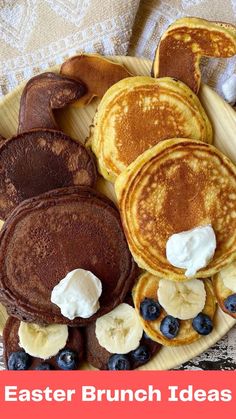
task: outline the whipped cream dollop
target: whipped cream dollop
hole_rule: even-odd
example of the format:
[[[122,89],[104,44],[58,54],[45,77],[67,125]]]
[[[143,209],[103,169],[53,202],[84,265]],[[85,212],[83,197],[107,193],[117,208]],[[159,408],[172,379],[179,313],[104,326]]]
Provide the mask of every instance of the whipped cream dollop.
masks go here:
[[[102,291],[102,283],[92,272],[82,269],[75,269],[67,274],[53,289],[51,295],[51,302],[57,305],[60,309],[63,316],[71,320],[77,317],[88,318],[97,312],[100,307],[99,301]]]
[[[166,256],[168,261],[174,266],[179,268],[186,269],[185,276],[190,277],[194,276],[199,269],[206,267],[214,255],[216,247],[216,237],[213,229],[211,225],[206,225],[204,226],[200,226],[190,230],[174,234],[168,239],[166,246]]]

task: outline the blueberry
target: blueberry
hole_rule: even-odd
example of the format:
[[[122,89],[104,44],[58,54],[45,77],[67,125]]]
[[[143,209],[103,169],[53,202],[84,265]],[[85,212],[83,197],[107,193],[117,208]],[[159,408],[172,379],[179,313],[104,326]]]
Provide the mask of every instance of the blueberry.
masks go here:
[[[53,366],[45,362],[46,363],[42,363],[36,366],[35,370],[53,370],[54,368]]]
[[[150,338],[146,332],[143,332],[143,334],[142,338],[146,340],[152,340],[151,337]]]
[[[161,321],[160,330],[163,335],[169,339],[172,339],[176,337],[178,333],[180,325],[180,323],[178,319],[170,315],[168,315]]]
[[[77,369],[78,363],[78,358],[77,353],[70,349],[66,348],[64,349],[62,349],[58,354],[56,358],[57,364],[60,369],[67,370],[73,370]]]
[[[129,359],[127,355],[117,354],[113,354],[115,355],[111,355],[108,362],[108,369],[111,370],[129,370],[131,369],[131,365]]]
[[[146,298],[141,302],[140,307],[140,313],[144,320],[152,321],[157,319],[160,315],[161,311],[161,307],[159,303],[153,299],[147,298]]]
[[[236,294],[233,294],[229,296],[225,299],[224,303],[225,307],[228,311],[232,313],[236,313]]]
[[[140,345],[138,348],[130,352],[130,356],[131,358],[134,362],[138,362],[143,363],[148,362],[151,356],[149,349],[146,345]]]
[[[32,359],[30,355],[29,355],[24,351],[17,351],[11,353],[8,359],[8,369],[11,370],[28,370],[32,362]]]
[[[207,335],[211,332],[213,328],[213,324],[211,318],[207,315],[203,313],[200,313],[193,319],[192,324],[193,328],[201,335]]]

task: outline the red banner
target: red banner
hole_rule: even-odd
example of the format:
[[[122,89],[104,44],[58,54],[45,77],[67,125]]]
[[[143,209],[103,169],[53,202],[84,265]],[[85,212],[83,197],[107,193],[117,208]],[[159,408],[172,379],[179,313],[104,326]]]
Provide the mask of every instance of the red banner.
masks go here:
[[[130,418],[132,414],[135,419],[170,419],[192,419],[211,418],[234,417],[236,409],[235,378],[235,372],[219,371],[139,371],[117,372],[110,371],[104,372],[90,371],[56,372],[38,371],[15,372],[3,371],[0,374],[0,407],[1,417],[22,419],[47,418],[51,415],[57,419],[83,419],[98,418],[121,419]]]

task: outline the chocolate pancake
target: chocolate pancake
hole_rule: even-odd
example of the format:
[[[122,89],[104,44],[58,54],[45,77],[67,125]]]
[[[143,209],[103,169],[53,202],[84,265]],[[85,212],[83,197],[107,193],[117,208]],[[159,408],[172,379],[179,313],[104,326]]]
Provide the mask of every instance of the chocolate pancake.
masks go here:
[[[100,345],[96,337],[95,330],[95,321],[94,323],[85,328],[86,344],[85,348],[86,354],[86,359],[92,366],[101,370],[108,370],[108,363],[109,359],[112,354]],[[152,340],[144,333],[139,345],[145,345],[148,349],[150,354],[150,358],[156,354],[161,348],[160,344]],[[131,369],[135,369],[145,364],[134,360],[131,364]]]
[[[58,129],[58,127],[53,112],[54,109],[62,108],[74,101],[80,99],[86,92],[86,86],[81,81],[61,75],[49,72],[46,72],[38,75],[30,79],[24,89],[21,98],[19,116],[18,134],[35,128]]]
[[[8,369],[8,358],[12,352],[23,350],[19,345],[18,329],[20,325],[20,321],[13,317],[9,317],[4,329],[3,336],[4,356],[4,360],[6,368]],[[69,328],[69,333],[67,342],[65,347],[72,350],[76,352],[78,356],[78,366],[83,359],[84,353],[84,339],[82,334],[79,328]],[[44,362],[51,365],[55,370],[60,370],[57,364],[56,355],[44,361],[40,358],[32,357],[32,362],[29,368],[31,370],[36,370],[37,366]]]
[[[13,137],[3,143],[0,149],[0,218],[5,219],[9,214],[21,201],[53,189],[69,186],[77,185],[94,186],[97,176],[95,163],[89,151],[80,143],[73,140],[68,136],[61,132],[52,130],[33,130]]]
[[[8,313],[25,321],[43,324],[58,323],[76,326],[86,325],[102,315],[108,312],[123,301],[127,293],[131,288],[136,277],[136,265],[129,251],[122,228],[119,213],[115,206],[109,199],[86,187],[70,187],[49,192],[22,202],[12,213],[4,225],[0,237],[0,298],[7,307]],[[102,293],[99,300],[100,308],[94,315],[87,319],[78,317],[71,321],[62,315],[58,306],[52,303],[50,299],[52,290],[66,274],[77,268],[82,268],[90,271],[102,281]]]

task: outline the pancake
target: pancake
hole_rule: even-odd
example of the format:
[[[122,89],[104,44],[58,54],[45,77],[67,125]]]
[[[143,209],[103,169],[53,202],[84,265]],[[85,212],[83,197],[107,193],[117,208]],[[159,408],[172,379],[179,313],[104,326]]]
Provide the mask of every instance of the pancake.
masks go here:
[[[129,251],[122,228],[119,213],[115,206],[109,199],[86,187],[70,187],[56,190],[24,201],[12,212],[2,228],[0,238],[0,298],[6,307],[8,313],[24,321],[42,324],[49,324],[56,323],[77,326],[86,325],[111,310],[123,301],[128,291],[132,288],[136,275],[136,266]],[[77,317],[72,321],[62,315],[58,306],[52,303],[50,299],[52,290],[67,273],[78,268],[88,270],[98,277],[102,283],[102,294],[99,300],[100,308],[94,315],[86,319]]]
[[[98,168],[103,177],[113,182],[117,176],[134,160],[147,149],[152,147],[162,140],[177,137],[190,138],[212,143],[212,128],[207,116],[198,99],[186,85],[170,78],[155,79],[138,75],[137,77],[127,78],[117,83],[107,91],[99,105],[88,143],[98,159]]]
[[[198,93],[201,82],[200,61],[202,56],[223,58],[227,58],[236,54],[236,27],[227,23],[208,21],[203,19],[191,17],[187,17],[176,20],[162,36],[160,42],[156,51],[153,63],[152,74],[156,77],[173,77],[183,82],[191,88],[193,92]]]
[[[3,338],[4,358],[5,366],[8,370],[8,363],[9,355],[13,352],[23,350],[19,345],[19,341],[18,332],[20,324],[20,320],[10,316],[4,329]],[[84,338],[79,328],[69,328],[69,333],[66,345],[66,348],[70,349],[74,351],[78,354],[78,360],[80,364],[83,359],[84,353]],[[34,371],[38,365],[44,362],[49,364],[56,370],[61,370],[56,363],[56,355],[44,361],[40,358],[32,357],[32,361],[31,365],[29,369]]]
[[[201,335],[194,330],[192,326],[192,319],[185,320],[181,320],[179,332],[175,338],[171,339],[166,338],[160,331],[160,323],[167,314],[163,308],[160,315],[156,320],[150,321],[144,320],[140,313],[140,303],[146,298],[150,298],[158,301],[157,294],[160,278],[156,277],[146,271],[145,273],[141,275],[133,290],[133,299],[135,307],[144,330],[149,337],[155,341],[165,346],[176,346],[189,344],[201,338]],[[216,308],[216,302],[211,281],[207,278],[204,283],[206,294],[206,300],[204,308],[202,312],[207,315],[213,320]]]
[[[174,139],[164,141],[141,155],[117,178],[115,189],[120,209],[123,226],[129,246],[134,258],[140,267],[155,275],[176,280],[187,280],[183,270],[172,266],[166,258],[166,242],[172,234],[190,230],[196,227],[211,224],[215,232],[217,245],[214,256],[207,266],[197,271],[195,276],[201,278],[210,277],[232,261],[236,256],[236,168],[231,161],[213,146],[204,143],[186,139]]]
[[[52,110],[62,108],[71,103],[81,98],[87,91],[86,86],[80,81],[50,72],[46,72],[38,75],[30,79],[24,88],[21,98],[20,104],[18,134],[36,128],[59,129]]]
[[[95,163],[92,156],[86,148],[80,143],[61,132],[52,130],[33,130],[13,137],[4,142],[0,149],[0,217],[5,220],[10,212],[22,201],[29,198],[50,190],[63,187],[77,185],[94,186],[96,181],[97,175]]]
[[[228,310],[225,306],[225,300],[231,295],[235,294],[235,292],[230,289],[224,284],[223,279],[222,271],[219,271],[213,278],[213,285],[215,296],[220,307],[223,311],[229,315],[234,318],[236,318],[236,313],[233,313]],[[233,272],[235,272],[235,278],[236,276],[236,262],[231,262],[230,266]]]
[[[106,91],[115,83],[124,78],[132,76],[132,75],[123,65],[114,62],[103,57],[98,54],[81,54],[70,58],[63,63],[60,70],[60,74],[77,79],[85,84],[87,88],[87,92],[76,101],[75,106],[82,107],[90,103],[94,97],[102,98]]]

